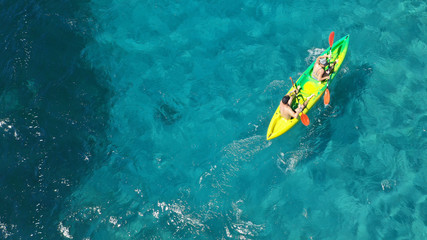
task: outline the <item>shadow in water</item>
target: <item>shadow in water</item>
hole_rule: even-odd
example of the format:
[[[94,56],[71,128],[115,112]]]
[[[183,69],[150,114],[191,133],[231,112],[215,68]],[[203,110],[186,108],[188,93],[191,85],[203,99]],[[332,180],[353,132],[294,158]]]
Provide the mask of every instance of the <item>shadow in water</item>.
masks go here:
[[[334,129],[332,125],[334,121],[330,118],[335,118],[343,116],[354,101],[353,99],[360,97],[366,87],[368,81],[373,71],[372,65],[364,64],[359,66],[352,66],[344,65],[336,77],[334,83],[330,85],[331,98],[331,102],[329,106],[324,106],[323,99],[320,99],[315,108],[310,111],[309,115],[311,122],[307,129],[307,133],[300,140],[299,145],[306,150],[306,154],[305,161],[308,161],[320,153],[324,152],[328,144],[334,135]],[[345,136],[340,135],[340,137],[345,139],[350,142],[356,140],[358,136],[355,131],[343,131],[339,128],[340,134],[345,134]],[[358,115],[353,117],[356,122],[360,115]],[[352,128],[354,123],[340,124],[349,127],[345,124],[350,124]],[[350,114],[358,114],[354,112]]]
[[[181,108],[182,104],[180,104],[177,100],[173,99],[163,99],[163,100],[159,105],[155,112],[155,118],[157,118],[161,120],[163,124],[167,125],[171,125],[180,120],[182,117],[181,113],[179,109]]]

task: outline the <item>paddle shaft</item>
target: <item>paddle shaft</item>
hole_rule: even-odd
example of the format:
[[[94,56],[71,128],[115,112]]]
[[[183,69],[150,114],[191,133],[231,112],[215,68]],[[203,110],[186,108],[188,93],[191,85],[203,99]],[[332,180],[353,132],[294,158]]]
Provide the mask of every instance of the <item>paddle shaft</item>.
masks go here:
[[[329,84],[329,80],[328,80],[324,96],[324,105],[328,105],[330,101],[330,93],[328,88]],[[331,57],[331,52],[333,44],[334,38],[334,32],[331,32],[329,36],[329,41],[330,49],[329,54]],[[328,59],[329,63],[330,64],[331,60],[331,58]],[[329,64],[329,68],[330,66]],[[332,74],[331,72],[330,74]]]
[[[310,121],[307,115],[305,114],[301,111],[300,114],[301,122],[306,126],[308,126]],[[291,76],[290,79],[292,83],[292,84],[294,87],[296,91],[297,89],[296,83],[295,85]],[[297,103],[299,103],[297,95],[295,95],[295,96]]]

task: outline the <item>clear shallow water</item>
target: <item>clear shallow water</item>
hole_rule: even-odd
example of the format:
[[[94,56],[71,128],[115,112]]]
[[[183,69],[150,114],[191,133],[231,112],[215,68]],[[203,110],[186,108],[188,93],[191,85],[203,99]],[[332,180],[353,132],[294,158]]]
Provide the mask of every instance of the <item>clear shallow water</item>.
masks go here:
[[[341,4],[261,2],[175,2],[105,1],[96,0],[72,4],[60,2],[5,3],[3,18],[10,23],[4,34],[2,69],[1,122],[2,159],[0,225],[3,238],[70,239],[399,239],[425,239],[427,234],[426,161],[426,90],[423,86],[425,71],[427,10],[423,1],[364,1]],[[269,121],[283,94],[290,86],[289,76],[297,78],[327,44],[327,37],[332,29],[338,38],[350,33],[350,48],[344,64],[331,87],[331,105],[327,108],[320,104],[308,114],[312,123],[308,128],[300,124],[280,138],[267,142],[265,136]]]

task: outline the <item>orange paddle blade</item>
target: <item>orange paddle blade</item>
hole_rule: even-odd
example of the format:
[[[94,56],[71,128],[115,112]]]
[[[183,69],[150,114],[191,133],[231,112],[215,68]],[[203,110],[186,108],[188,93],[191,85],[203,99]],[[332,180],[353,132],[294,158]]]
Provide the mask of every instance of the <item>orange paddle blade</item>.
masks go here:
[[[329,44],[332,49],[332,47],[334,39],[334,32],[331,32],[329,36]]]
[[[306,126],[308,126],[310,123],[310,121],[307,115],[303,113],[301,113],[301,122]]]
[[[324,104],[327,105],[329,104],[330,100],[330,94],[329,89],[326,89],[324,96]]]

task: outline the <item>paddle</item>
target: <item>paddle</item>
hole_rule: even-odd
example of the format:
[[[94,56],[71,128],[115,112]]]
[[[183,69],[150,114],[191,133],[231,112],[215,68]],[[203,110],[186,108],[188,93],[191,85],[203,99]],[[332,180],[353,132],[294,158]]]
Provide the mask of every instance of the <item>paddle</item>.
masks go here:
[[[297,89],[297,88],[293,81],[292,77],[289,77],[292,83],[292,85],[295,89],[296,91]]]
[[[329,44],[331,48],[330,49],[330,54],[331,52],[331,51],[334,39],[334,32],[332,31],[329,36]]]
[[[310,124],[310,121],[307,115],[301,112],[301,120],[304,125],[307,126]]]
[[[324,96],[324,105],[328,105],[330,101],[330,93],[328,88],[329,82],[330,81],[328,81],[326,89]],[[329,36],[329,40],[330,50],[329,54],[331,54],[331,50],[333,45],[334,37],[334,32],[332,31]]]
[[[310,121],[307,115],[301,111],[301,116],[300,114],[301,122],[306,126],[308,126],[310,122]],[[292,84],[297,91],[297,87],[294,83],[292,78],[290,76],[290,79],[292,83]],[[295,96],[297,100],[298,102],[298,100],[297,96]]]

